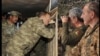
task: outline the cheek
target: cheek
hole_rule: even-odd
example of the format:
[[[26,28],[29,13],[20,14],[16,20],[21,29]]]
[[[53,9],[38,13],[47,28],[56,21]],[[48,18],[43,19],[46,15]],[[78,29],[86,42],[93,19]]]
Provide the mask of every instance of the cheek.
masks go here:
[[[88,16],[84,18],[84,23],[87,24],[89,23],[91,19],[90,20],[89,16]]]
[[[13,22],[14,20],[15,22],[19,19],[17,18],[13,18]]]
[[[90,15],[88,14],[87,13],[84,17],[85,20],[89,20],[90,19]]]
[[[50,20],[50,16],[46,16],[46,21],[49,22]]]
[[[83,17],[84,20],[87,16],[87,14],[84,14],[82,15]]]
[[[48,23],[50,20],[48,17],[47,19]]]
[[[18,18],[15,18],[15,20],[18,20]]]
[[[48,18],[47,22],[49,23],[50,21]]]
[[[74,23],[75,21],[75,19],[70,17],[71,23]]]
[[[51,20],[49,17],[49,22]]]
[[[82,16],[83,20],[87,20],[88,19],[88,15],[86,14],[82,14]]]
[[[74,20],[71,20],[71,23],[74,23]]]

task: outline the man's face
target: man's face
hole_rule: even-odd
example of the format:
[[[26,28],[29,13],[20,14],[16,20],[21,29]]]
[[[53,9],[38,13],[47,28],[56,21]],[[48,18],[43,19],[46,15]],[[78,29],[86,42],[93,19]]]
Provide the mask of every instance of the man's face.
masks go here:
[[[10,16],[10,20],[12,23],[16,23],[18,20],[18,16]]]
[[[43,17],[46,17],[43,19],[45,24],[48,25],[50,21],[50,16],[51,15],[47,14]]]
[[[90,23],[91,19],[91,15],[90,11],[88,7],[88,5],[85,5],[83,9],[83,14],[82,12],[81,18],[83,18],[85,26],[86,25],[88,25]]]
[[[70,17],[72,25],[73,23],[74,25],[77,21],[77,18],[75,17]]]

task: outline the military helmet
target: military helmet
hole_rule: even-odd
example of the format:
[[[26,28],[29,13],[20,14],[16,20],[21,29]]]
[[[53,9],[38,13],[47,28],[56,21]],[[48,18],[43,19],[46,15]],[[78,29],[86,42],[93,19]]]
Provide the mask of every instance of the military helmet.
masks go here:
[[[21,14],[20,12],[16,11],[12,11],[8,12],[9,15],[18,16],[22,15]]]

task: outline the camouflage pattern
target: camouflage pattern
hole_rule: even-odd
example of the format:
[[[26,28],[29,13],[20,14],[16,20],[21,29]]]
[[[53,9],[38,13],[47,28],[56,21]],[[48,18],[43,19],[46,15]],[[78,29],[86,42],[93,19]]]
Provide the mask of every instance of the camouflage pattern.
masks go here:
[[[80,40],[84,34],[87,28],[87,26],[83,25],[77,28],[76,27],[72,27],[71,25],[67,23],[63,23],[63,29],[62,34],[63,32],[62,36],[63,40],[62,38],[62,42],[65,48],[66,49],[65,54],[64,56],[70,56],[70,54],[69,54],[72,48],[76,45],[77,45]],[[69,27],[69,25],[70,25],[70,26]]]
[[[20,28],[14,35],[13,37],[8,44],[6,49],[7,53],[8,56],[23,56],[29,52],[32,48],[33,47],[34,47],[36,43],[37,43],[41,36],[46,37],[44,38],[52,39],[54,36],[54,32],[55,34],[54,29],[55,28],[48,28],[44,26],[46,25],[44,25],[42,20],[37,17],[30,17],[32,18],[28,18],[28,19]]]
[[[74,47],[74,48],[73,47],[70,53],[71,55],[70,56],[73,56],[74,55],[74,56],[99,56],[99,25],[98,24],[92,29],[91,27],[88,27],[87,31],[86,31],[85,35],[82,38],[78,44],[79,44]],[[94,29],[94,30],[93,29]]]
[[[34,47],[32,48],[30,52],[25,55],[26,56],[47,56],[48,52],[48,48],[47,50],[48,46],[48,42],[49,43],[51,39],[46,39],[48,38],[41,37]],[[51,27],[55,28],[55,23],[53,22],[51,22],[47,25],[45,26],[48,28],[53,28]],[[42,46],[42,47],[41,48],[41,46]],[[42,51],[42,52],[41,53],[41,51]]]
[[[47,39],[43,37],[41,37],[38,42],[30,53],[29,52],[30,56],[46,56],[48,55],[48,44],[51,40],[52,39]],[[50,22],[46,27],[49,28],[53,28],[51,27],[55,28],[55,23],[54,22]],[[29,55],[26,55],[28,56],[29,56]],[[41,53],[41,51],[42,51],[42,52]]]
[[[12,11],[8,12],[9,15],[18,16],[22,15],[21,14],[20,12],[16,11]]]
[[[5,49],[7,44],[12,37],[12,36],[16,31],[17,29],[15,25],[13,24],[8,23],[8,21],[6,20],[4,21],[2,21],[2,56],[5,56]]]
[[[47,39],[46,39],[42,37],[41,37],[37,44],[36,43],[35,48],[34,46],[29,54],[26,55],[29,56],[47,56],[47,43],[48,43]]]
[[[58,14],[59,14],[59,16],[62,16],[62,15],[68,15],[69,10],[74,7],[79,7],[79,8],[82,8],[85,3],[89,2],[89,1],[98,1],[99,2],[100,0],[58,0]],[[80,55],[80,49],[79,48],[77,48],[77,45],[71,46],[70,45],[66,45],[66,48],[65,49],[66,49],[65,56],[82,56]],[[69,31],[73,31],[73,29],[70,28]],[[64,32],[65,30],[63,30]],[[70,49],[71,51],[69,51]],[[59,18],[60,21],[60,18]],[[71,40],[74,43],[72,40]],[[59,55],[62,56],[62,55]],[[61,33],[62,34],[62,33]],[[64,34],[63,34],[64,35]],[[74,36],[74,35],[73,36]],[[68,40],[69,41],[69,40]],[[83,41],[84,41],[84,40]],[[70,43],[70,42],[69,42]],[[81,45],[82,45],[82,44]],[[71,49],[72,49],[72,50]],[[77,52],[76,52],[77,51]],[[69,54],[68,54],[69,53]],[[67,54],[68,54],[68,55]],[[92,56],[92,55],[91,56]]]

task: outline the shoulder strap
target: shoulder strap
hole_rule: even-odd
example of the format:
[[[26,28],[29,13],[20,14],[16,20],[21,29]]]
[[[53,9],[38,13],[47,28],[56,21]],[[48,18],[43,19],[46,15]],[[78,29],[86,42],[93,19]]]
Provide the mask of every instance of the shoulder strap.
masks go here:
[[[85,37],[87,37],[93,33],[99,26],[99,24],[95,25],[91,32]]]

